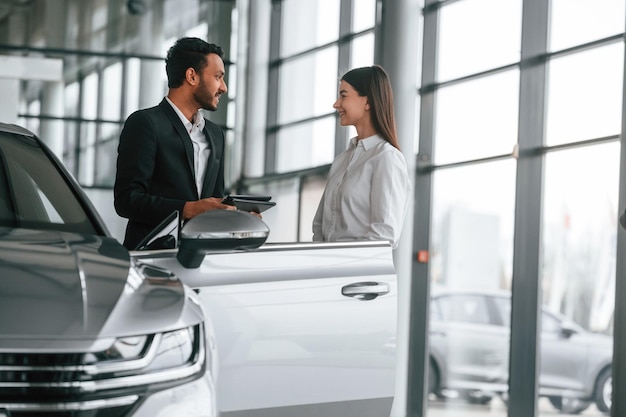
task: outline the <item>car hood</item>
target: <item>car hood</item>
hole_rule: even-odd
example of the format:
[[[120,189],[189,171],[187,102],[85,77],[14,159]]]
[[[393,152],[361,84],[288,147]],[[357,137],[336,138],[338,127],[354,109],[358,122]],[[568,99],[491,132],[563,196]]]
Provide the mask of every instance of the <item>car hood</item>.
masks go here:
[[[45,340],[48,347],[52,341],[82,340],[88,342],[98,339],[163,331],[192,324],[201,320],[201,312],[197,309],[191,313],[184,314],[186,302],[185,288],[167,272],[150,267],[131,265],[129,254],[117,241],[111,238],[58,232],[0,228],[0,339],[4,342],[12,340],[17,344],[24,343],[32,347],[34,340]]]

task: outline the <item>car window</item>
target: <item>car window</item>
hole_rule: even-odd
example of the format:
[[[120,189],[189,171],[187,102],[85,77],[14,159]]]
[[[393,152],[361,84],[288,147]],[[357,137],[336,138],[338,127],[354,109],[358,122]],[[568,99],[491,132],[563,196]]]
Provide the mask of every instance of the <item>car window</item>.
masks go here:
[[[510,298],[506,297],[497,296],[493,297],[496,307],[500,316],[500,320],[505,327],[510,327],[511,311],[511,302]]]
[[[561,330],[561,326],[560,321],[551,315],[543,311],[542,318],[542,332],[555,333],[559,333]]]
[[[429,312],[431,321],[432,320],[441,321],[443,318],[439,304],[438,299],[431,299],[430,304],[430,312]]]
[[[510,298],[504,297],[493,297],[494,300],[504,326],[510,327],[511,306]],[[541,327],[542,332],[553,333],[557,333],[561,330],[561,325],[559,320],[550,314],[544,311],[541,317],[542,320]]]
[[[47,230],[57,230],[87,234],[97,234],[96,228],[83,208],[80,201],[57,168],[36,141],[16,135],[4,134],[0,136],[0,226],[9,227],[18,227]]]
[[[441,312],[443,319],[450,321],[467,322],[481,324],[490,324],[490,319],[485,297],[476,295],[454,295],[452,296],[443,296],[439,298]]]

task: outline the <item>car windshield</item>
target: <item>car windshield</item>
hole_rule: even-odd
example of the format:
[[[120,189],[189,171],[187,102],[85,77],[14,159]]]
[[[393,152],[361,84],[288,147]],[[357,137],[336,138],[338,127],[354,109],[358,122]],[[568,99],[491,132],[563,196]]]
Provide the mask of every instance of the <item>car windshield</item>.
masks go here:
[[[56,230],[86,234],[98,234],[95,226],[66,180],[35,139],[20,135],[5,132],[0,134],[0,227],[23,228],[46,230]]]

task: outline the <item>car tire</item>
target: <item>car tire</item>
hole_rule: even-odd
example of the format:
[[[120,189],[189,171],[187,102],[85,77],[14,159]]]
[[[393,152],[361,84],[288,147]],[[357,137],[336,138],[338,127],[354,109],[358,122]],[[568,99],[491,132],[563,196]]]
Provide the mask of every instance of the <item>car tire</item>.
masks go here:
[[[610,410],[612,402],[612,373],[611,368],[607,368],[602,372],[598,378],[595,389],[595,402],[597,407],[600,411],[607,414]]]
[[[492,400],[494,396],[487,395],[479,391],[469,391],[464,393],[464,397],[468,403],[472,404],[481,405],[488,405]]]
[[[548,398],[550,402],[555,408],[564,413],[573,414],[578,414],[586,410],[590,406],[591,402],[576,398],[556,396],[550,396]]]
[[[435,395],[438,399],[442,398],[438,371],[435,366],[432,360],[429,361],[428,384],[428,393]]]

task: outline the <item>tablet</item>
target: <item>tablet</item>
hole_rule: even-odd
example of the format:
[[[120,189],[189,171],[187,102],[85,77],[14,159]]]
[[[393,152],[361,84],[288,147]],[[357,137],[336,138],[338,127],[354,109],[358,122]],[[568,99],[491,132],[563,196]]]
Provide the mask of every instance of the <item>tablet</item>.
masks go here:
[[[276,205],[276,202],[268,201],[272,198],[268,196],[238,195],[227,195],[222,201],[222,203],[236,206],[238,210],[249,212],[261,213]]]
[[[227,204],[233,199],[244,200],[264,201],[266,202],[271,200],[271,196],[263,195],[240,195],[234,194],[236,195],[228,194],[222,201],[222,203]]]

